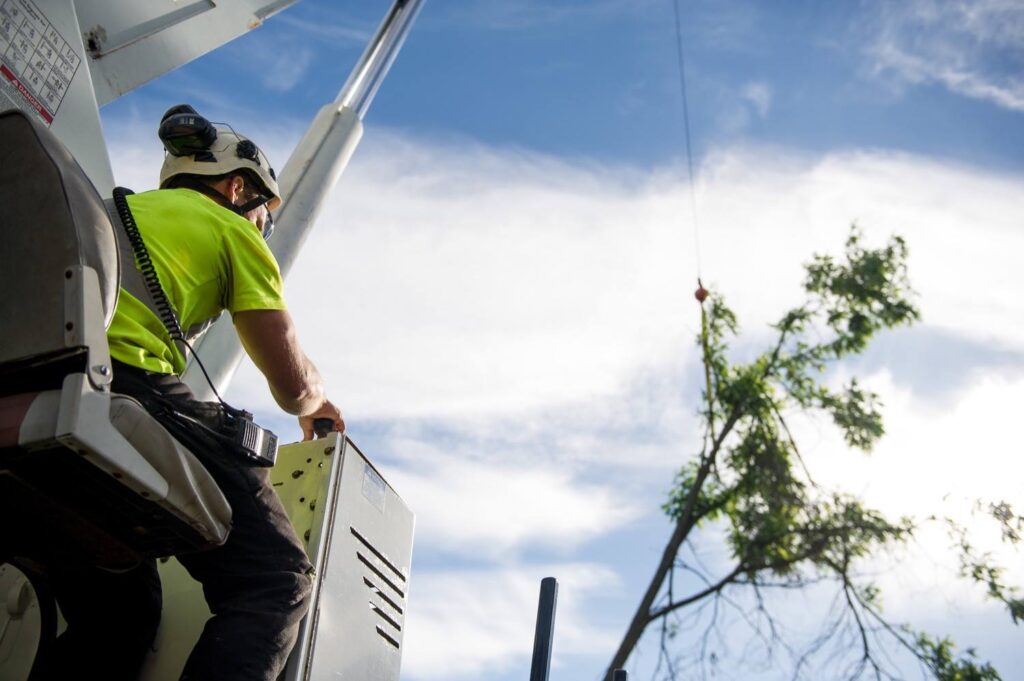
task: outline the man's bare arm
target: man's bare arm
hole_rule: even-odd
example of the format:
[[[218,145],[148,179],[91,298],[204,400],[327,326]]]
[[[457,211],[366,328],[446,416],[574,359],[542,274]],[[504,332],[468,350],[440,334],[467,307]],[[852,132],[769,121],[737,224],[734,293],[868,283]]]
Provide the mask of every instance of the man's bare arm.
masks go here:
[[[312,423],[315,418],[331,418],[335,423],[335,430],[341,431],[345,428],[340,412],[326,397],[322,379],[318,371],[302,350],[299,344],[296,328],[289,313],[284,310],[254,310],[235,313],[234,323],[244,349],[267,380],[272,394],[278,404],[284,411],[298,416],[306,439],[311,439],[313,431]]]

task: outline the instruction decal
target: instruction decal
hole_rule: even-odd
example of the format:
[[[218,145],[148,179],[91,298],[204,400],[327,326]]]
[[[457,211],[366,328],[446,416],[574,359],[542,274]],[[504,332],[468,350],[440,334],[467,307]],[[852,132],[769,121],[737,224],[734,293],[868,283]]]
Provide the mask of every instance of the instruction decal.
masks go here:
[[[361,490],[364,498],[381,513],[384,513],[386,496],[386,484],[381,476],[369,464],[364,464],[363,476]]]
[[[0,0],[0,75],[0,86],[9,99],[23,109],[35,112],[47,126],[51,124],[81,63],[82,59],[39,10],[31,0]]]

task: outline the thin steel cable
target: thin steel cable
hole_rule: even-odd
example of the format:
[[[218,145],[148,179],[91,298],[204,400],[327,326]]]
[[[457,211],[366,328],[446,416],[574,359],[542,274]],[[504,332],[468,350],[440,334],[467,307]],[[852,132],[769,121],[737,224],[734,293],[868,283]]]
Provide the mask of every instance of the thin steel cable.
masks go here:
[[[696,202],[692,147],[689,117],[682,34],[679,0],[672,0],[675,18],[676,40],[686,148],[690,199],[692,216],[698,288],[703,291],[703,284],[701,278],[701,258],[698,215]],[[715,398],[710,363],[710,352],[708,340],[708,321],[703,299],[698,299],[700,303],[701,317],[701,340],[705,379],[705,394],[708,410],[707,416],[710,438],[712,442],[716,441],[714,411]]]
[[[675,16],[676,40],[681,94],[683,109],[683,115],[688,172],[689,188],[694,237],[696,266],[699,281],[701,273],[701,256],[697,207],[696,203],[692,148],[688,107],[688,100],[685,73],[685,62],[684,58],[679,0],[674,0],[673,5]]]

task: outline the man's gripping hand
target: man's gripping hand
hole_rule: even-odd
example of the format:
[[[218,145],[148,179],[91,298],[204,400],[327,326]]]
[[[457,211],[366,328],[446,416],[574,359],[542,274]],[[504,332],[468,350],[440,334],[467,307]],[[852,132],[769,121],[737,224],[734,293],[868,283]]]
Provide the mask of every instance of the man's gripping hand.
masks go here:
[[[322,405],[315,411],[309,414],[298,417],[299,423],[303,433],[303,441],[313,440],[314,436],[314,429],[313,424],[316,419],[330,419],[333,423],[333,431],[338,432],[344,432],[345,428],[345,424],[341,413],[337,406],[325,399]]]

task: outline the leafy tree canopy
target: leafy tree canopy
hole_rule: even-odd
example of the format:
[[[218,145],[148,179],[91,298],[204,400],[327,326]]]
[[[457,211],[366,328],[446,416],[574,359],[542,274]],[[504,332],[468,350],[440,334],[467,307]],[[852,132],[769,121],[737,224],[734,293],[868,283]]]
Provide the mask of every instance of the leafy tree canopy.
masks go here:
[[[648,625],[661,622],[661,668],[668,679],[676,678],[671,647],[682,643],[669,617],[685,608],[702,607],[742,588],[753,592],[775,643],[774,621],[759,594],[766,587],[800,588],[825,581],[837,584],[837,606],[819,638],[797,657],[794,678],[799,678],[813,656],[834,643],[831,654],[846,678],[896,678],[897,672],[879,650],[882,636],[913,654],[927,674],[941,681],[999,680],[998,672],[969,650],[959,655],[951,641],[890,623],[882,614],[878,587],[855,570],[858,562],[912,538],[922,522],[908,517],[890,519],[853,496],[817,485],[786,422],[786,414],[811,412],[827,415],[851,448],[868,453],[884,434],[880,398],[853,378],[841,387],[829,386],[827,370],[847,356],[863,352],[879,331],[915,323],[919,318],[907,272],[907,244],[896,236],[880,249],[867,248],[855,227],[846,242],[843,258],[818,254],[806,267],[804,303],[786,312],[773,327],[777,334],[769,348],[749,362],[733,362],[729,356],[729,342],[738,335],[737,318],[719,295],[702,300],[702,331],[697,340],[705,366],[702,417],[705,432],[701,452],[680,469],[664,509],[675,522],[675,530],[608,672],[623,665]],[[923,520],[946,522],[961,564],[961,576],[985,585],[990,596],[1005,603],[1015,624],[1024,618],[1024,603],[989,556],[976,551],[966,530],[952,520],[933,517]],[[685,544],[693,551],[694,532],[723,532],[732,567],[716,575],[679,555]],[[1019,544],[1024,521],[1007,503],[989,505],[987,513],[1001,526],[1004,540]],[[701,587],[680,598],[674,578],[677,571],[698,579]],[[708,654],[701,642],[691,641],[702,658]]]

